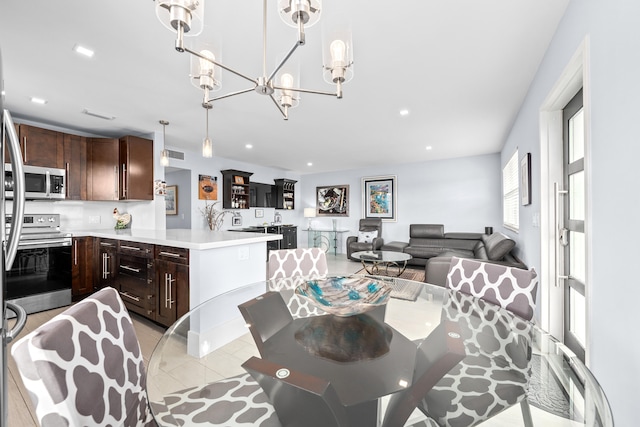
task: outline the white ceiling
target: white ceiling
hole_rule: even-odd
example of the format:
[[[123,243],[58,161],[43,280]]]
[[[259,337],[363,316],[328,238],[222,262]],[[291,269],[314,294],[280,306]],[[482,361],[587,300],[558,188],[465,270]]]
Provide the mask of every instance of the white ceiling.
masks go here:
[[[569,0],[398,0],[394,1],[324,0],[321,22],[306,31],[307,44],[294,53],[301,63],[301,87],[326,91],[335,91],[321,76],[323,27],[348,16],[354,41],[354,79],[344,86],[344,99],[304,93],[299,106],[290,111],[290,119],[285,122],[269,98],[253,92],[218,101],[211,112],[210,129],[216,156],[293,171],[302,174],[371,167],[389,162],[404,163],[499,152]],[[153,0],[3,0],[0,9],[0,46],[2,50],[6,94],[5,105],[16,117],[111,136],[161,131],[160,118],[170,122],[166,129],[167,146],[198,152],[205,133],[205,111],[201,106],[202,94],[189,83],[189,57],[174,50],[174,35],[156,19]],[[258,0],[206,0],[204,38],[222,45],[220,61],[253,78],[262,75],[262,2]],[[267,64],[270,73],[277,56],[287,51],[295,41],[296,31],[279,20],[275,0],[268,1]],[[215,95],[251,87],[246,81],[223,71],[222,90]],[[97,51],[92,59],[83,58],[71,50],[78,43]],[[117,117],[111,122],[81,114],[84,108]],[[45,106],[33,105],[29,100],[33,95],[49,100]],[[406,107],[411,113],[403,118],[398,112]]]

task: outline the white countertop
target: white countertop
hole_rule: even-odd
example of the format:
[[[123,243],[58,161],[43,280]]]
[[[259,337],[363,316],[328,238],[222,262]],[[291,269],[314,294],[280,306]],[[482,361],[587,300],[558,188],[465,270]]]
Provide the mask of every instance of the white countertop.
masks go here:
[[[281,240],[283,236],[279,234],[272,234],[245,232],[180,229],[156,230],[122,230],[99,229],[95,230],[63,230],[67,232],[71,232],[73,236],[88,236],[133,241],[143,243],[156,244],[198,250],[204,250],[277,240]]]

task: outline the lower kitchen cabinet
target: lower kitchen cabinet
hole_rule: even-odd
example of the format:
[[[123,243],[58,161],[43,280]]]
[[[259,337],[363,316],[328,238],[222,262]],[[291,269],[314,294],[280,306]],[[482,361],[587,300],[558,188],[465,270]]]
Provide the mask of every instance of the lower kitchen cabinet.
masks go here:
[[[155,257],[156,281],[158,292],[158,307],[155,321],[169,327],[180,317],[189,311],[189,261],[187,249],[162,246],[156,245]]]
[[[96,254],[94,264],[94,271],[95,271],[93,284],[95,291],[110,286],[114,286],[117,272],[117,252],[118,240],[99,238],[94,243],[94,253]]]
[[[157,304],[157,288],[155,280],[154,249],[154,244],[139,243],[121,240],[118,244],[118,271],[115,286],[128,310],[139,314],[152,320],[156,320]]]
[[[280,249],[297,249],[297,226],[280,226],[280,232],[283,237],[280,243]]]
[[[94,237],[74,237],[72,243],[72,299],[78,300],[94,291],[94,271],[93,267],[94,251]]]

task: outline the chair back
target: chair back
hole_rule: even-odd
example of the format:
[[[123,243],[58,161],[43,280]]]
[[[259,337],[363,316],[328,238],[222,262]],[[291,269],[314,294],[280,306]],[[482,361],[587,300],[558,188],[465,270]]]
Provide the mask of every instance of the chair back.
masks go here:
[[[249,328],[261,356],[266,357],[269,355],[264,354],[264,343],[284,327],[293,321],[292,316],[287,306],[279,292],[270,291],[239,305],[238,307],[245,321]]]
[[[506,309],[526,320],[532,320],[535,308],[538,282],[536,273],[534,269],[528,270],[464,258],[452,257],[446,284],[448,288],[480,298]]]
[[[275,250],[270,251],[268,262],[268,272],[269,280],[298,276],[309,277],[325,277],[328,273],[328,267],[325,253],[319,248],[299,248],[297,249]]]
[[[25,386],[29,390],[39,422],[43,427],[65,425],[80,426],[155,426],[148,404],[146,390],[146,372],[140,347],[132,322],[116,290],[112,288],[105,288],[61,313],[15,343],[11,351]]]

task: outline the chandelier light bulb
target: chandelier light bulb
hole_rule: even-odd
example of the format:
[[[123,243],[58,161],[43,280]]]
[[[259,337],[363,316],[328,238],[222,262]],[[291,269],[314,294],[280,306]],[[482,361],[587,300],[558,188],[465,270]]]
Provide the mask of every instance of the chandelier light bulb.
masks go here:
[[[213,76],[214,64],[206,59],[201,58],[199,59],[200,67],[200,75],[208,75]],[[215,60],[215,55],[210,51],[205,49],[198,52],[203,56],[212,60]]]
[[[169,166],[169,161],[168,150],[164,149],[161,154],[161,165],[165,167],[168,166]]]
[[[336,39],[330,44],[330,48],[332,59],[332,63],[334,67],[346,67],[346,45],[341,39]]]
[[[213,154],[213,150],[212,143],[211,139],[207,136],[203,141],[202,150],[202,156],[205,158],[212,158]]]
[[[293,84],[294,80],[292,75],[288,73],[286,73],[281,76],[280,81],[281,79],[281,86],[286,88],[289,89],[293,87]],[[289,90],[283,90],[283,94],[286,95],[291,96],[291,91]]]

